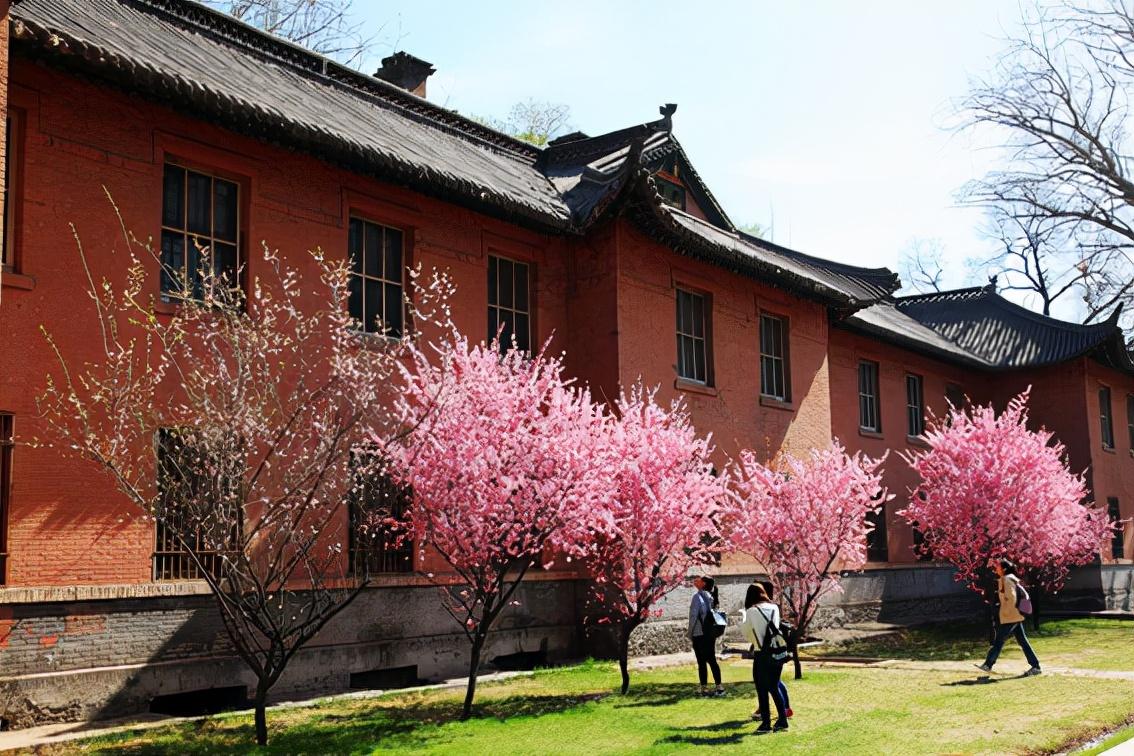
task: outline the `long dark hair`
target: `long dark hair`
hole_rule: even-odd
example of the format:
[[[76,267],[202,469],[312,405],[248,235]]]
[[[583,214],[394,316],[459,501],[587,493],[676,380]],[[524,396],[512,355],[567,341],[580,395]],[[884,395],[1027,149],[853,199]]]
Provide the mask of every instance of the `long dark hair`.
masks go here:
[[[759,583],[752,583],[747,590],[745,600],[745,608],[747,609],[760,603],[768,602],[770,599],[764,586]]]
[[[707,575],[702,575],[701,579],[705,586],[703,590],[709,593],[712,598],[712,608],[717,609],[719,606],[719,592],[715,584],[715,579]]]
[[[1005,575],[1017,575],[1017,569],[1015,564],[1011,561],[1007,559],[1000,559],[1000,565]]]

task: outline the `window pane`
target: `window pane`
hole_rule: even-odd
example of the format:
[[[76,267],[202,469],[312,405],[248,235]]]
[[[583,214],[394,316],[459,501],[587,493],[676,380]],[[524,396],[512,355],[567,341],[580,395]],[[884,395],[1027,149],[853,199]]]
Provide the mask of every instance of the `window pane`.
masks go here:
[[[161,292],[166,293],[180,293],[182,288],[185,262],[184,251],[185,240],[183,235],[175,232],[163,230],[161,240],[161,261],[162,265],[161,278]]]
[[[510,308],[514,307],[513,286],[514,274],[512,262],[502,258],[498,260],[499,282],[499,305],[502,307]]]
[[[680,377],[687,378],[692,378],[692,357],[691,338],[679,334],[677,343],[678,349],[678,373]]]
[[[490,341],[497,337],[498,321],[498,309],[494,307],[488,307],[488,315],[487,338]]]
[[[189,172],[188,179],[187,226],[190,232],[208,236],[212,234],[211,213],[211,194],[212,182],[211,177],[199,173]]]
[[[364,223],[364,242],[363,269],[365,274],[369,276],[381,277],[381,265],[382,261],[381,250],[382,233],[381,228],[369,223]]]
[[[356,319],[361,322],[364,318],[362,290],[362,278],[352,275],[349,282],[348,310],[351,317]]]
[[[693,333],[692,321],[693,317],[692,310],[692,294],[679,290],[678,295],[679,329],[681,333],[688,335]]]
[[[402,330],[402,289],[401,285],[386,283],[385,288],[385,295],[384,310],[386,322],[387,333],[393,336],[401,336]]]
[[[498,261],[496,257],[490,256],[488,263],[488,301],[490,305],[499,305],[498,296]],[[495,333],[494,329],[490,328],[490,339]]]
[[[385,257],[384,266],[384,276],[386,280],[400,283],[402,279],[402,232],[388,227],[385,231],[384,246]]]
[[[214,272],[219,277],[223,277],[228,286],[234,286],[237,282],[237,253],[235,245],[217,243],[213,255]]]
[[[499,316],[502,327],[501,332],[501,345],[503,349],[509,349],[512,345],[512,336],[514,331],[513,312],[506,310],[501,310]]]
[[[185,172],[182,168],[166,164],[164,169],[163,204],[162,225],[177,228],[184,228],[184,196]]]
[[[524,314],[517,314],[515,317],[515,328],[517,344],[519,348],[525,351],[530,351],[529,315]]]
[[[237,233],[237,206],[238,189],[236,183],[217,179],[214,183],[215,205],[215,215],[214,232],[216,237],[228,241],[235,242]]]
[[[693,341],[694,347],[694,375],[697,381],[705,381],[705,353],[704,342],[698,339]]]
[[[373,332],[377,330],[377,321],[381,317],[382,293],[382,284],[378,281],[364,278],[364,331]]]
[[[529,273],[529,265],[516,263],[515,266],[515,309],[522,312],[528,312],[529,308],[528,301]]]
[[[694,295],[692,298],[692,334],[699,338],[704,338],[705,334],[704,329],[704,297]]]
[[[348,252],[351,262],[351,270],[355,273],[362,273],[362,241],[363,235],[362,222],[352,218],[349,223],[348,240]]]

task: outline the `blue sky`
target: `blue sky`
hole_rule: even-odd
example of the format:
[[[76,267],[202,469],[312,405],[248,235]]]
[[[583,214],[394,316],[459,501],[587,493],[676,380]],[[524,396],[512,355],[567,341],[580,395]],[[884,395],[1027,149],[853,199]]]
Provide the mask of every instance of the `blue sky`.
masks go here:
[[[897,267],[901,251],[916,238],[940,240],[951,266],[949,284],[964,284],[964,260],[985,255],[992,246],[979,232],[984,213],[957,205],[957,192],[966,181],[980,177],[1000,156],[974,136],[950,130],[956,100],[966,93],[971,77],[985,74],[1020,18],[1020,5],[1006,1],[954,0],[933,5],[917,2],[602,2],[541,3],[356,0],[355,6],[372,24],[383,25],[384,55],[395,46],[432,62],[439,71],[429,81],[429,99],[462,112],[503,118],[516,101],[532,98],[569,104],[573,126],[591,135],[654,119],[661,102],[676,102],[675,132],[698,169],[734,221],[774,225],[774,240],[805,252],[861,265]]]

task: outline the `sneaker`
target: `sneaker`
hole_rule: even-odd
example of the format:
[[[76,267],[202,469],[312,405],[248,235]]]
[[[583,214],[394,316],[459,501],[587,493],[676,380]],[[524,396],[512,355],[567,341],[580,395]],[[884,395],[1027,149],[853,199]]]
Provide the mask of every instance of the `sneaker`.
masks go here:
[[[756,728],[755,733],[767,733],[772,731],[772,725],[768,722],[764,722]]]
[[[788,719],[789,718],[793,717],[793,712],[792,708],[788,707],[787,709],[786,707],[785,714]]]
[[[779,719],[773,726],[773,731],[783,731],[788,729],[789,725],[786,719]]]
[[[1036,676],[1042,674],[1042,671],[1040,667],[1032,667],[1024,673],[1023,676]]]
[[[992,667],[984,662],[980,664],[976,664],[975,666],[982,671],[987,672],[992,672]]]
[[[726,691],[722,688],[717,688],[710,694],[712,697],[721,698],[726,696]]]

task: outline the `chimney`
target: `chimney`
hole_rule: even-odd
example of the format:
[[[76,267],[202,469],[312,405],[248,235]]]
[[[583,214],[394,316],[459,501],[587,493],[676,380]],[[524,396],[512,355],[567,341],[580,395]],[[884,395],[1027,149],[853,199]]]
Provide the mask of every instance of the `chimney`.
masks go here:
[[[423,98],[426,98],[426,79],[436,71],[432,64],[405,52],[400,51],[382,59],[382,66],[374,73],[375,77],[393,84]]]

